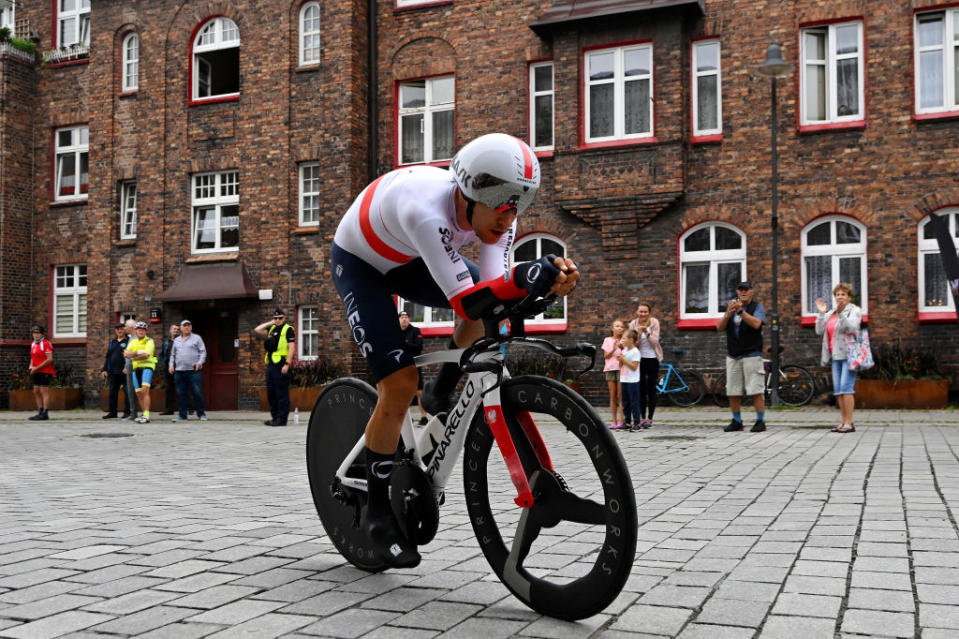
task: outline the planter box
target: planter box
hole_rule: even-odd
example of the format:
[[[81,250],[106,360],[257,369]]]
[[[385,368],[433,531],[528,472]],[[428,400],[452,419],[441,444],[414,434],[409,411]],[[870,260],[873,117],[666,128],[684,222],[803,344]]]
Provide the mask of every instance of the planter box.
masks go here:
[[[313,387],[309,388],[290,388],[290,410],[291,412],[298,408],[301,413],[309,413],[312,409],[315,402],[324,387]],[[268,412],[270,409],[265,388],[259,388],[259,404],[260,410]]]
[[[155,389],[151,388],[150,394],[151,406],[151,413],[163,411],[165,405],[166,389]],[[105,388],[100,390],[100,409],[105,412],[109,410],[109,389]],[[118,395],[118,413],[122,414],[124,411],[125,401],[125,390],[121,388]]]
[[[897,408],[936,409],[943,408],[947,405],[948,393],[948,380],[904,380],[896,382],[868,379],[856,380],[856,408]]]
[[[83,406],[83,397],[82,390],[78,388],[49,388],[49,410],[68,410]],[[17,390],[9,391],[9,409],[19,411],[35,411],[37,407],[32,388],[31,390]]]

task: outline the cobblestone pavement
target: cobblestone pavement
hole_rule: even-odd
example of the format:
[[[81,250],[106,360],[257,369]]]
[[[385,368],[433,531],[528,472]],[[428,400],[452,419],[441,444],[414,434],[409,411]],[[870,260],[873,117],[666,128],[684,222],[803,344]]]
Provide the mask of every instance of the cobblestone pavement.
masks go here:
[[[527,610],[494,579],[472,535],[456,473],[436,539],[424,549],[424,560],[418,568],[370,575],[345,564],[324,536],[310,498],[304,463],[305,423],[280,429],[262,426],[262,413],[213,414],[210,422],[136,424],[100,421],[99,413],[63,412],[47,423],[27,422],[24,414],[0,412],[0,638],[39,639],[50,637],[390,637],[585,637],[780,638],[886,636],[942,639],[959,637],[959,539],[955,510],[959,505],[959,411],[859,411],[856,433],[839,435],[827,431],[838,415],[830,409],[770,411],[767,433],[722,433],[728,412],[701,409],[662,409],[652,431],[616,434],[631,469],[639,507],[639,542],[632,574],[621,596],[603,613],[577,623],[556,621]]]

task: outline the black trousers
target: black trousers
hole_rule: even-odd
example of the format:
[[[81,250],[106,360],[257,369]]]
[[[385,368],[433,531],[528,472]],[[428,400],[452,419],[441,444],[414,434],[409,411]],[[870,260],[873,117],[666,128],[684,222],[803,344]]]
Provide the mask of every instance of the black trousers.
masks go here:
[[[126,380],[126,374],[122,373],[108,373],[107,378],[109,386],[108,395],[108,413],[112,415],[118,415],[118,400],[119,390],[124,387]],[[129,412],[125,405],[124,413]]]
[[[290,400],[289,396],[290,376],[288,372],[285,376],[282,372],[282,364],[269,363],[267,367],[266,383],[271,415],[274,421],[286,425],[290,409]]]
[[[639,403],[639,412],[641,418],[645,418],[652,419],[655,411],[657,400],[657,392],[656,388],[659,366],[658,358],[653,358],[641,358],[640,362]]]
[[[177,410],[178,406],[176,399],[176,387],[174,375],[169,373],[165,368],[163,373],[166,387],[165,392],[165,401],[164,408],[165,412],[172,412]]]

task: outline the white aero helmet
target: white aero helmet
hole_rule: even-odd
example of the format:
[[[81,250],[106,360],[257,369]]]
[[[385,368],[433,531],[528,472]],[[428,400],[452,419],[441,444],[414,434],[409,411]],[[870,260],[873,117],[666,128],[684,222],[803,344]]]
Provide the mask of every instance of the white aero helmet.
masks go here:
[[[480,136],[462,147],[451,162],[450,169],[453,179],[466,198],[483,204],[498,212],[514,208],[517,214],[521,213],[532,203],[540,184],[540,168],[537,158],[526,143],[510,135],[498,133]]]

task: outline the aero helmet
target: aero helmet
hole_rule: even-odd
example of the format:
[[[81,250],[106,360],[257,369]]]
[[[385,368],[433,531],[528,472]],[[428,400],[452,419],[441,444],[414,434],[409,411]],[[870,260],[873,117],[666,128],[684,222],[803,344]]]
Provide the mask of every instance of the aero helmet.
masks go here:
[[[500,133],[494,133],[478,137],[464,146],[453,159],[450,166],[452,178],[468,200],[482,203],[498,212],[513,209],[520,214],[532,203],[540,184],[540,167],[536,157],[528,145],[515,137]]]

